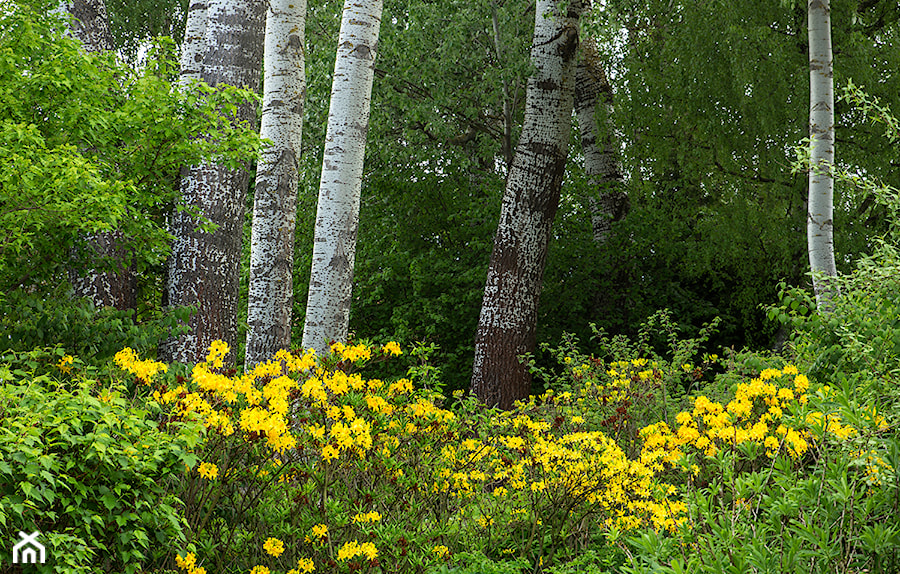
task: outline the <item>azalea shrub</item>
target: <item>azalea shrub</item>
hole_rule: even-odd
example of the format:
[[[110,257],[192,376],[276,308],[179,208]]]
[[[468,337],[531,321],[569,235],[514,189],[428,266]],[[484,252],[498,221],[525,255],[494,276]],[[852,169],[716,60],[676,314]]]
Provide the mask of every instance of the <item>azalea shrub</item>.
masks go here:
[[[366,366],[402,353],[398,346],[334,345],[328,357],[281,351],[270,361],[240,375],[225,368],[222,359],[228,348],[215,342],[206,361],[195,366],[189,377],[168,378],[166,365],[141,359],[128,349],[116,356],[117,363],[165,409],[163,424],[189,419],[206,427],[206,439],[197,465],[178,479],[191,540],[175,558],[177,566],[190,573],[237,571],[276,572],[347,571],[428,572],[475,552],[492,561],[522,560],[529,564],[550,566],[567,560],[609,536],[642,527],[674,531],[687,514],[674,486],[661,481],[642,461],[630,458],[608,435],[585,426],[586,404],[578,414],[565,396],[544,395],[507,413],[485,408],[473,397],[458,392],[448,398],[407,378],[385,381],[362,376]]]
[[[57,561],[45,571],[77,572],[102,558],[107,568],[182,573],[429,572],[486,573],[807,571],[811,572],[896,571],[900,531],[891,520],[900,499],[896,406],[848,385],[830,385],[810,379],[798,367],[774,356],[676,357],[676,361],[624,352],[626,359],[605,361],[563,344],[555,386],[505,412],[487,408],[459,390],[446,397],[428,364],[417,363],[404,375],[381,379],[404,352],[397,344],[333,344],[328,355],[282,350],[271,360],[243,372],[225,365],[228,346],[216,341],[201,364],[168,366],[127,347],[116,354],[113,365],[100,370],[58,349],[8,355],[2,377],[29,383],[7,385],[1,414],[10,420],[1,473],[7,484],[0,524],[46,530]],[[100,503],[71,499],[89,529],[69,525],[55,506],[69,500],[72,462],[95,451],[98,477],[77,479],[96,486]],[[112,538],[107,529],[113,524],[130,538]]]

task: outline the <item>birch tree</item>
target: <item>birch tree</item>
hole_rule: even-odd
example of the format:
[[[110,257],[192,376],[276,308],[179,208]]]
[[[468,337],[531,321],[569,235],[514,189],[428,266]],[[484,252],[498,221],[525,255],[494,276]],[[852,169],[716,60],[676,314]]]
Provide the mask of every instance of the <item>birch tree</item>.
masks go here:
[[[575,106],[580,132],[586,174],[590,183],[596,190],[596,194],[589,197],[593,235],[595,243],[604,244],[612,223],[624,217],[629,207],[628,196],[623,190],[623,177],[610,118],[612,110],[612,89],[605,72],[604,66],[594,42],[586,41],[580,44],[580,57],[577,67],[575,87]]]
[[[833,239],[833,183],[832,168],[834,160],[834,111],[833,60],[831,39],[830,0],[808,0],[808,22],[810,89],[810,110],[809,114],[810,158],[807,229],[808,252],[816,295],[817,307],[826,312],[831,309],[831,302],[835,294],[833,284],[829,279],[836,275]]]
[[[160,348],[160,354],[168,361],[195,362],[203,358],[212,340],[223,340],[234,349],[237,335],[237,308],[239,292],[239,274],[248,171],[205,163],[183,169],[181,187],[183,207],[172,216],[171,231],[175,237],[169,262],[166,295],[170,306],[194,306],[197,311],[190,320],[189,331],[167,342]],[[205,47],[189,53],[196,59],[199,53],[203,54],[199,77],[210,86],[230,85],[258,92],[265,22],[265,3],[260,0],[211,0],[206,4],[205,24],[190,22],[187,26],[188,33],[196,34],[199,29],[204,28]],[[251,125],[255,123],[255,105],[244,103],[238,107],[233,121]],[[190,211],[196,211],[211,224],[210,231],[204,231]],[[189,18],[202,18],[205,11],[196,3],[189,12]],[[197,73],[191,65],[184,72],[192,75]]]
[[[524,125],[513,160],[501,206],[501,212],[488,271],[478,328],[476,334],[472,389],[484,403],[510,409],[515,400],[527,397],[530,391],[530,375],[519,356],[534,350],[537,310],[551,227],[558,206],[571,128],[578,39],[578,21],[583,4],[576,0],[569,2],[564,14],[555,0],[537,0],[534,36],[530,58],[535,70],[528,82]]]
[[[303,348],[315,348],[321,355],[328,351],[330,340],[343,341],[347,338],[358,225],[363,166],[376,52],[382,9],[382,0],[345,0],[332,86],[331,99],[318,200],[309,291],[303,337]]]
[[[305,88],[304,55],[305,0],[271,0],[267,14],[264,59],[264,92],[260,136],[273,142],[263,149],[257,168],[251,236],[248,323],[245,364],[251,366],[272,357],[278,349],[290,349],[293,294],[293,261],[298,175],[297,159],[300,153]]]

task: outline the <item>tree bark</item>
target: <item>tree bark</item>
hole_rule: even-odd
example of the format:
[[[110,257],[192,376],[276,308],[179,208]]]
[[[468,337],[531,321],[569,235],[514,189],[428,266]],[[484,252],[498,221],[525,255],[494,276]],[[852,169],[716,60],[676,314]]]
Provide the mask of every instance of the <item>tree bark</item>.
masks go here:
[[[190,320],[189,332],[166,342],[159,351],[166,361],[195,362],[205,357],[209,343],[221,339],[235,349],[237,333],[237,309],[239,294],[239,274],[246,196],[249,174],[244,170],[231,170],[221,166],[206,163],[183,169],[181,190],[183,205],[195,209],[216,227],[211,233],[198,229],[198,221],[183,209],[173,214],[171,228],[175,237],[168,266],[167,293],[169,306],[195,306],[197,311]],[[225,84],[258,91],[263,43],[266,4],[260,0],[213,0],[207,3],[203,56],[200,78],[212,87]],[[239,106],[234,121],[255,125],[256,110],[253,104],[246,103]],[[201,17],[202,9],[191,7],[189,17]],[[189,23],[187,30],[199,30],[197,25]]]
[[[616,147],[616,142],[610,117],[612,110],[612,89],[606,76],[603,64],[593,42],[585,41],[580,44],[580,57],[577,68],[575,87],[575,108],[579,126],[586,174],[591,185],[596,191],[589,198],[594,241],[599,245],[604,244],[611,229],[611,224],[624,218],[629,209],[629,200],[624,188],[624,181]]]
[[[531,376],[519,356],[534,350],[537,311],[551,228],[558,205],[568,148],[572,119],[576,57],[578,42],[578,21],[583,3],[574,0],[568,3],[567,14],[560,13],[556,0],[537,0],[534,39],[531,56],[535,71],[528,83],[524,125],[515,153],[501,207],[501,213],[490,262],[476,337],[472,389],[484,403],[506,409],[512,407],[515,400],[526,398],[530,391]]]
[[[137,277],[130,261],[132,254],[122,233],[118,231],[85,234],[78,248],[87,251],[86,257],[96,263],[106,263],[114,266],[111,270],[89,269],[83,272],[69,271],[69,278],[75,297],[88,298],[97,309],[108,306],[121,310],[135,309],[137,305]],[[71,16],[71,32],[82,44],[87,52],[95,53],[114,49],[104,0],[75,0],[61,3],[60,8]]]
[[[310,283],[303,337],[303,348],[315,348],[321,355],[327,352],[331,340],[346,341],[349,329],[349,317],[364,157],[376,52],[382,9],[382,0],[345,0],[331,95],[331,102],[318,200]]]
[[[192,0],[189,5],[184,38],[181,48],[180,67],[180,82],[185,85],[191,81],[198,81],[202,79],[203,62],[206,51],[206,31],[208,2],[204,0]]]
[[[266,25],[265,48],[264,94],[260,136],[273,142],[262,150],[256,178],[251,239],[247,337],[245,365],[251,367],[274,356],[277,349],[290,349],[293,296],[293,262],[298,174],[305,92],[304,55],[305,0],[270,0]]]
[[[809,258],[816,295],[818,309],[826,313],[831,309],[833,297],[837,295],[832,278],[836,277],[836,270],[833,239],[833,183],[832,168],[834,160],[834,109],[833,64],[829,0],[808,0],[808,25],[810,80],[810,112],[809,125],[811,138],[807,234]]]
[[[72,26],[72,31],[74,35],[84,46],[88,52],[96,52],[115,49],[109,27],[108,16],[104,0],[71,0],[61,2],[61,7],[73,17]]]

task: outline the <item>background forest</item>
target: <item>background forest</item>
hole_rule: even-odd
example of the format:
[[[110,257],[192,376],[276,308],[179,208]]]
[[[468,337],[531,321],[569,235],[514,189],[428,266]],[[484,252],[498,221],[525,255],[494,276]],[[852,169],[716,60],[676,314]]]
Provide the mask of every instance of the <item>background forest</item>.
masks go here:
[[[840,294],[829,312],[816,311],[806,236],[810,78],[807,3],[793,1],[611,0],[596,3],[579,21],[583,56],[606,81],[595,127],[615,156],[615,173],[598,187],[575,122],[543,276],[534,353],[524,359],[533,375],[531,399],[506,412],[489,409],[470,395],[476,330],[504,194],[523,124],[536,8],[529,0],[385,0],[374,70],[349,321],[351,337],[315,360],[301,351],[341,3],[308,0],[303,55],[306,79],[293,263],[292,352],[244,369],[255,179],[260,142],[257,130],[227,120],[258,97],[243,90],[178,84],[188,2],[107,0],[110,49],[88,53],[47,3],[21,2],[0,10],[0,378],[0,535],[10,541],[20,529],[48,531],[55,558],[45,571],[313,572],[893,572],[900,571],[898,391],[900,260],[898,256],[900,5],[894,0],[831,0],[835,89],[834,245]],[[173,219],[183,168],[205,161],[249,172],[235,349],[216,342],[198,362],[163,361],[163,347],[197,309],[172,306],[166,291]],[[80,276],[119,264],[83,246],[112,229],[131,266],[135,300],[102,310],[77,294]],[[618,198],[597,230],[596,201]],[[2,547],[0,572],[19,570]]]
[[[587,337],[590,322],[613,334],[635,335],[639,323],[658,309],[668,309],[687,335],[717,316],[722,319],[711,345],[773,349],[784,337],[760,309],[776,300],[778,284],[808,285],[805,229],[806,174],[793,171],[794,149],[807,135],[808,73],[805,5],[773,1],[737,7],[720,3],[610,2],[585,25],[597,40],[615,98],[609,123],[618,138],[630,212],[613,226],[604,245],[593,242],[588,201],[595,192],[585,178],[577,138],[573,140],[559,212],[554,224],[539,313],[538,340],[554,343],[564,331]],[[508,165],[522,119],[534,7],[526,2],[386,3],[370,120],[350,327],[356,337],[433,342],[440,348],[432,357],[454,389],[468,386],[475,328]],[[156,339],[129,340],[130,320],[98,328],[98,317],[66,297],[61,274],[73,236],[71,226],[39,250],[8,251],[4,259],[4,347],[22,349],[60,341],[81,354],[109,356],[126,343],[151,351]],[[302,334],[314,218],[340,6],[312,2],[308,9],[307,88],[294,272],[294,337]],[[896,110],[897,8],[890,2],[836,2],[832,10],[837,90],[851,81]],[[836,103],[838,162],[887,184],[897,185],[896,155],[890,142],[845,100]],[[839,184],[835,200],[836,251],[844,272],[887,228],[886,212],[853,186]],[[158,32],[181,38],[185,6],[111,2],[110,25],[124,54],[137,58],[139,45]],[[134,245],[145,265],[139,266],[138,325],[153,324],[161,315],[162,255],[156,243]],[[157,215],[165,210],[161,186],[177,177],[177,165],[154,167],[153,179],[126,173]],[[85,101],[81,115],[99,117],[106,104]],[[492,23],[497,22],[501,50],[496,47]],[[53,218],[50,206],[33,217]]]

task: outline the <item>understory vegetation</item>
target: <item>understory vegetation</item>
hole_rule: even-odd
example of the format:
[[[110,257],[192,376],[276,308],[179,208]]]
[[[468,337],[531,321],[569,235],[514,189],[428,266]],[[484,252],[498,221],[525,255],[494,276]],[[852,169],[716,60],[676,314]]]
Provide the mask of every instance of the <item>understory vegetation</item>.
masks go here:
[[[830,315],[815,314],[809,294],[785,288],[768,315],[793,333],[781,354],[702,349],[716,325],[711,323],[694,338],[683,338],[665,311],[648,318],[636,339],[608,336],[597,328],[591,342],[569,336],[544,351],[556,359],[553,367],[531,366],[546,390],[508,412],[488,409],[462,391],[447,392],[425,349],[402,349],[395,343],[334,344],[328,357],[285,351],[247,373],[227,367],[225,344],[213,344],[205,363],[165,366],[126,347],[105,364],[71,356],[61,347],[4,355],[0,376],[0,539],[13,540],[18,530],[45,532],[49,555],[44,572],[279,572],[895,572],[900,566],[900,528],[893,519],[900,504],[900,390],[900,325],[895,303],[900,285],[900,256],[886,243],[841,281],[841,297]],[[10,548],[4,548],[0,562],[11,563]]]

